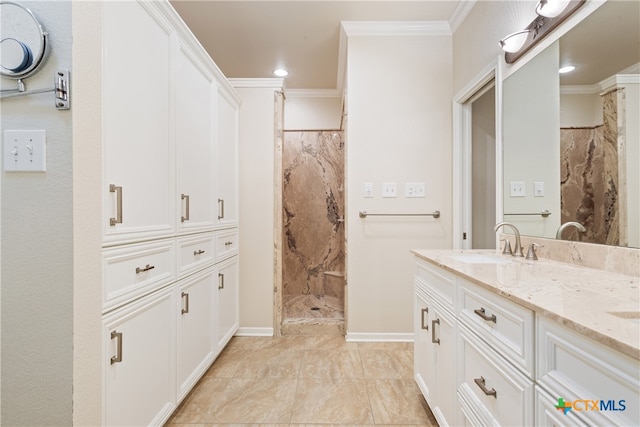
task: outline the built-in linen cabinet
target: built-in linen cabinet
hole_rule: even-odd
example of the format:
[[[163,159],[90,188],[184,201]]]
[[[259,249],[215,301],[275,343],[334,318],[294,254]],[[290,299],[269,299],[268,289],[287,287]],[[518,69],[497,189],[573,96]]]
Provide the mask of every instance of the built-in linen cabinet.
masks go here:
[[[237,144],[239,99],[220,71],[167,1],[104,2],[101,7],[102,67],[103,203],[103,351],[104,393],[102,421],[104,425],[162,425],[232,337],[239,325],[238,253]]]

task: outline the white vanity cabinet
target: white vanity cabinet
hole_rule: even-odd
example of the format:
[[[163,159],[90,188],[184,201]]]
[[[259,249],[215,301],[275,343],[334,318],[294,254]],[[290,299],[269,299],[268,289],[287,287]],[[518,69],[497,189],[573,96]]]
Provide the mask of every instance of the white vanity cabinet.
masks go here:
[[[415,378],[418,385],[430,406],[435,417],[440,425],[455,425],[458,417],[457,411],[455,384],[452,380],[455,376],[455,347],[457,330],[453,309],[454,282],[452,276],[446,272],[433,270],[425,264],[419,263],[417,267],[416,276],[414,284],[415,293],[414,300],[414,366]]]
[[[168,22],[147,2],[103,2],[102,38],[103,44],[102,85],[103,181],[103,241],[109,244],[171,235],[174,230],[174,142],[172,136],[171,104],[172,96],[170,90],[171,70],[170,63],[174,36]]]
[[[176,407],[176,366],[175,359],[176,337],[176,313],[175,293],[173,287],[166,287],[162,289],[111,312],[103,317],[103,364],[104,378],[103,425],[114,426],[128,426],[161,425]]]
[[[139,1],[102,2],[99,11],[103,14],[99,35],[102,41],[101,94],[103,165],[103,302],[102,306],[104,391],[102,421],[104,425],[162,425],[211,364],[239,327],[237,158],[239,97],[167,0]]]

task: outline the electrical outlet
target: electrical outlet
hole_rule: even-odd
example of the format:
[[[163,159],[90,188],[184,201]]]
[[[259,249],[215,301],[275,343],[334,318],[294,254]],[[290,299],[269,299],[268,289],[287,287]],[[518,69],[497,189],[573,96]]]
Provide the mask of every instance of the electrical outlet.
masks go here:
[[[523,182],[517,182],[511,181],[510,184],[510,196],[513,197],[524,197],[526,196],[525,183]]]
[[[425,197],[425,182],[409,182],[405,184],[405,198],[416,198]]]
[[[544,182],[534,182],[534,197],[543,197],[544,195]]]
[[[393,198],[397,197],[397,184],[394,182],[387,182],[382,184],[382,197],[387,198]]]
[[[8,172],[42,172],[46,171],[46,131],[42,130],[5,130],[3,140],[4,170]]]

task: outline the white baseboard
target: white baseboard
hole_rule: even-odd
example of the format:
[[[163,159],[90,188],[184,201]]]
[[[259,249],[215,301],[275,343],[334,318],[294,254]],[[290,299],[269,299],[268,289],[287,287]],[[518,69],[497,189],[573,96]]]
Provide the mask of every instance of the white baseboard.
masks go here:
[[[235,334],[235,336],[267,336],[272,337],[274,334],[274,329],[270,327],[240,327]]]
[[[367,333],[347,332],[346,337],[346,342],[414,342],[414,333]]]

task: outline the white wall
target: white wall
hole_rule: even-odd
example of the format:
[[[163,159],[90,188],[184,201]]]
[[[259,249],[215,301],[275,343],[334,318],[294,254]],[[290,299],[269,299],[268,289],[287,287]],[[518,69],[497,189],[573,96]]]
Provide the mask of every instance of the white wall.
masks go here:
[[[340,129],[341,124],[342,102],[341,94],[337,91],[333,90],[289,90],[284,93],[286,97],[285,102],[284,129],[289,130],[333,130]]]
[[[412,339],[412,298],[414,261],[409,249],[418,248],[451,248],[451,145],[452,53],[450,36],[349,36],[348,41],[347,77],[348,119],[346,140],[347,268],[347,326],[349,339],[366,339],[371,333],[376,338],[400,336]],[[431,212],[436,209],[442,212],[442,218],[372,217],[360,219],[357,213],[362,209],[372,212]],[[403,196],[405,182],[425,182],[427,198],[408,199]],[[388,181],[398,183],[398,198],[381,198],[381,184]],[[373,182],[375,197],[363,198],[364,182]]]
[[[240,324],[241,332],[253,333],[272,332],[273,325],[274,293],[274,204],[275,193],[274,92],[282,89],[282,79],[253,80],[249,79],[229,79],[243,101],[240,108],[239,161],[240,239],[239,249],[240,265]]]
[[[591,127],[603,124],[602,99],[599,93],[573,94],[569,94],[563,93],[563,89],[561,86],[560,105],[560,127],[564,128],[573,127]]]
[[[2,425],[70,425],[72,420],[73,341],[72,212],[72,112],[55,110],[53,93],[1,100],[1,130],[14,129],[46,130],[47,172],[27,173],[2,173],[2,290],[1,328],[2,344]],[[49,33],[52,47],[51,54],[43,69],[25,81],[28,89],[52,87],[55,73],[59,69],[71,69],[71,2],[24,1],[20,3],[31,9]],[[15,82],[2,77],[2,89],[15,88]]]
[[[628,246],[633,247],[640,248],[640,217],[640,168],[637,166],[640,165],[640,83],[624,83],[620,85],[625,87],[626,105],[626,142],[626,153],[627,193],[627,215],[628,237]]]

